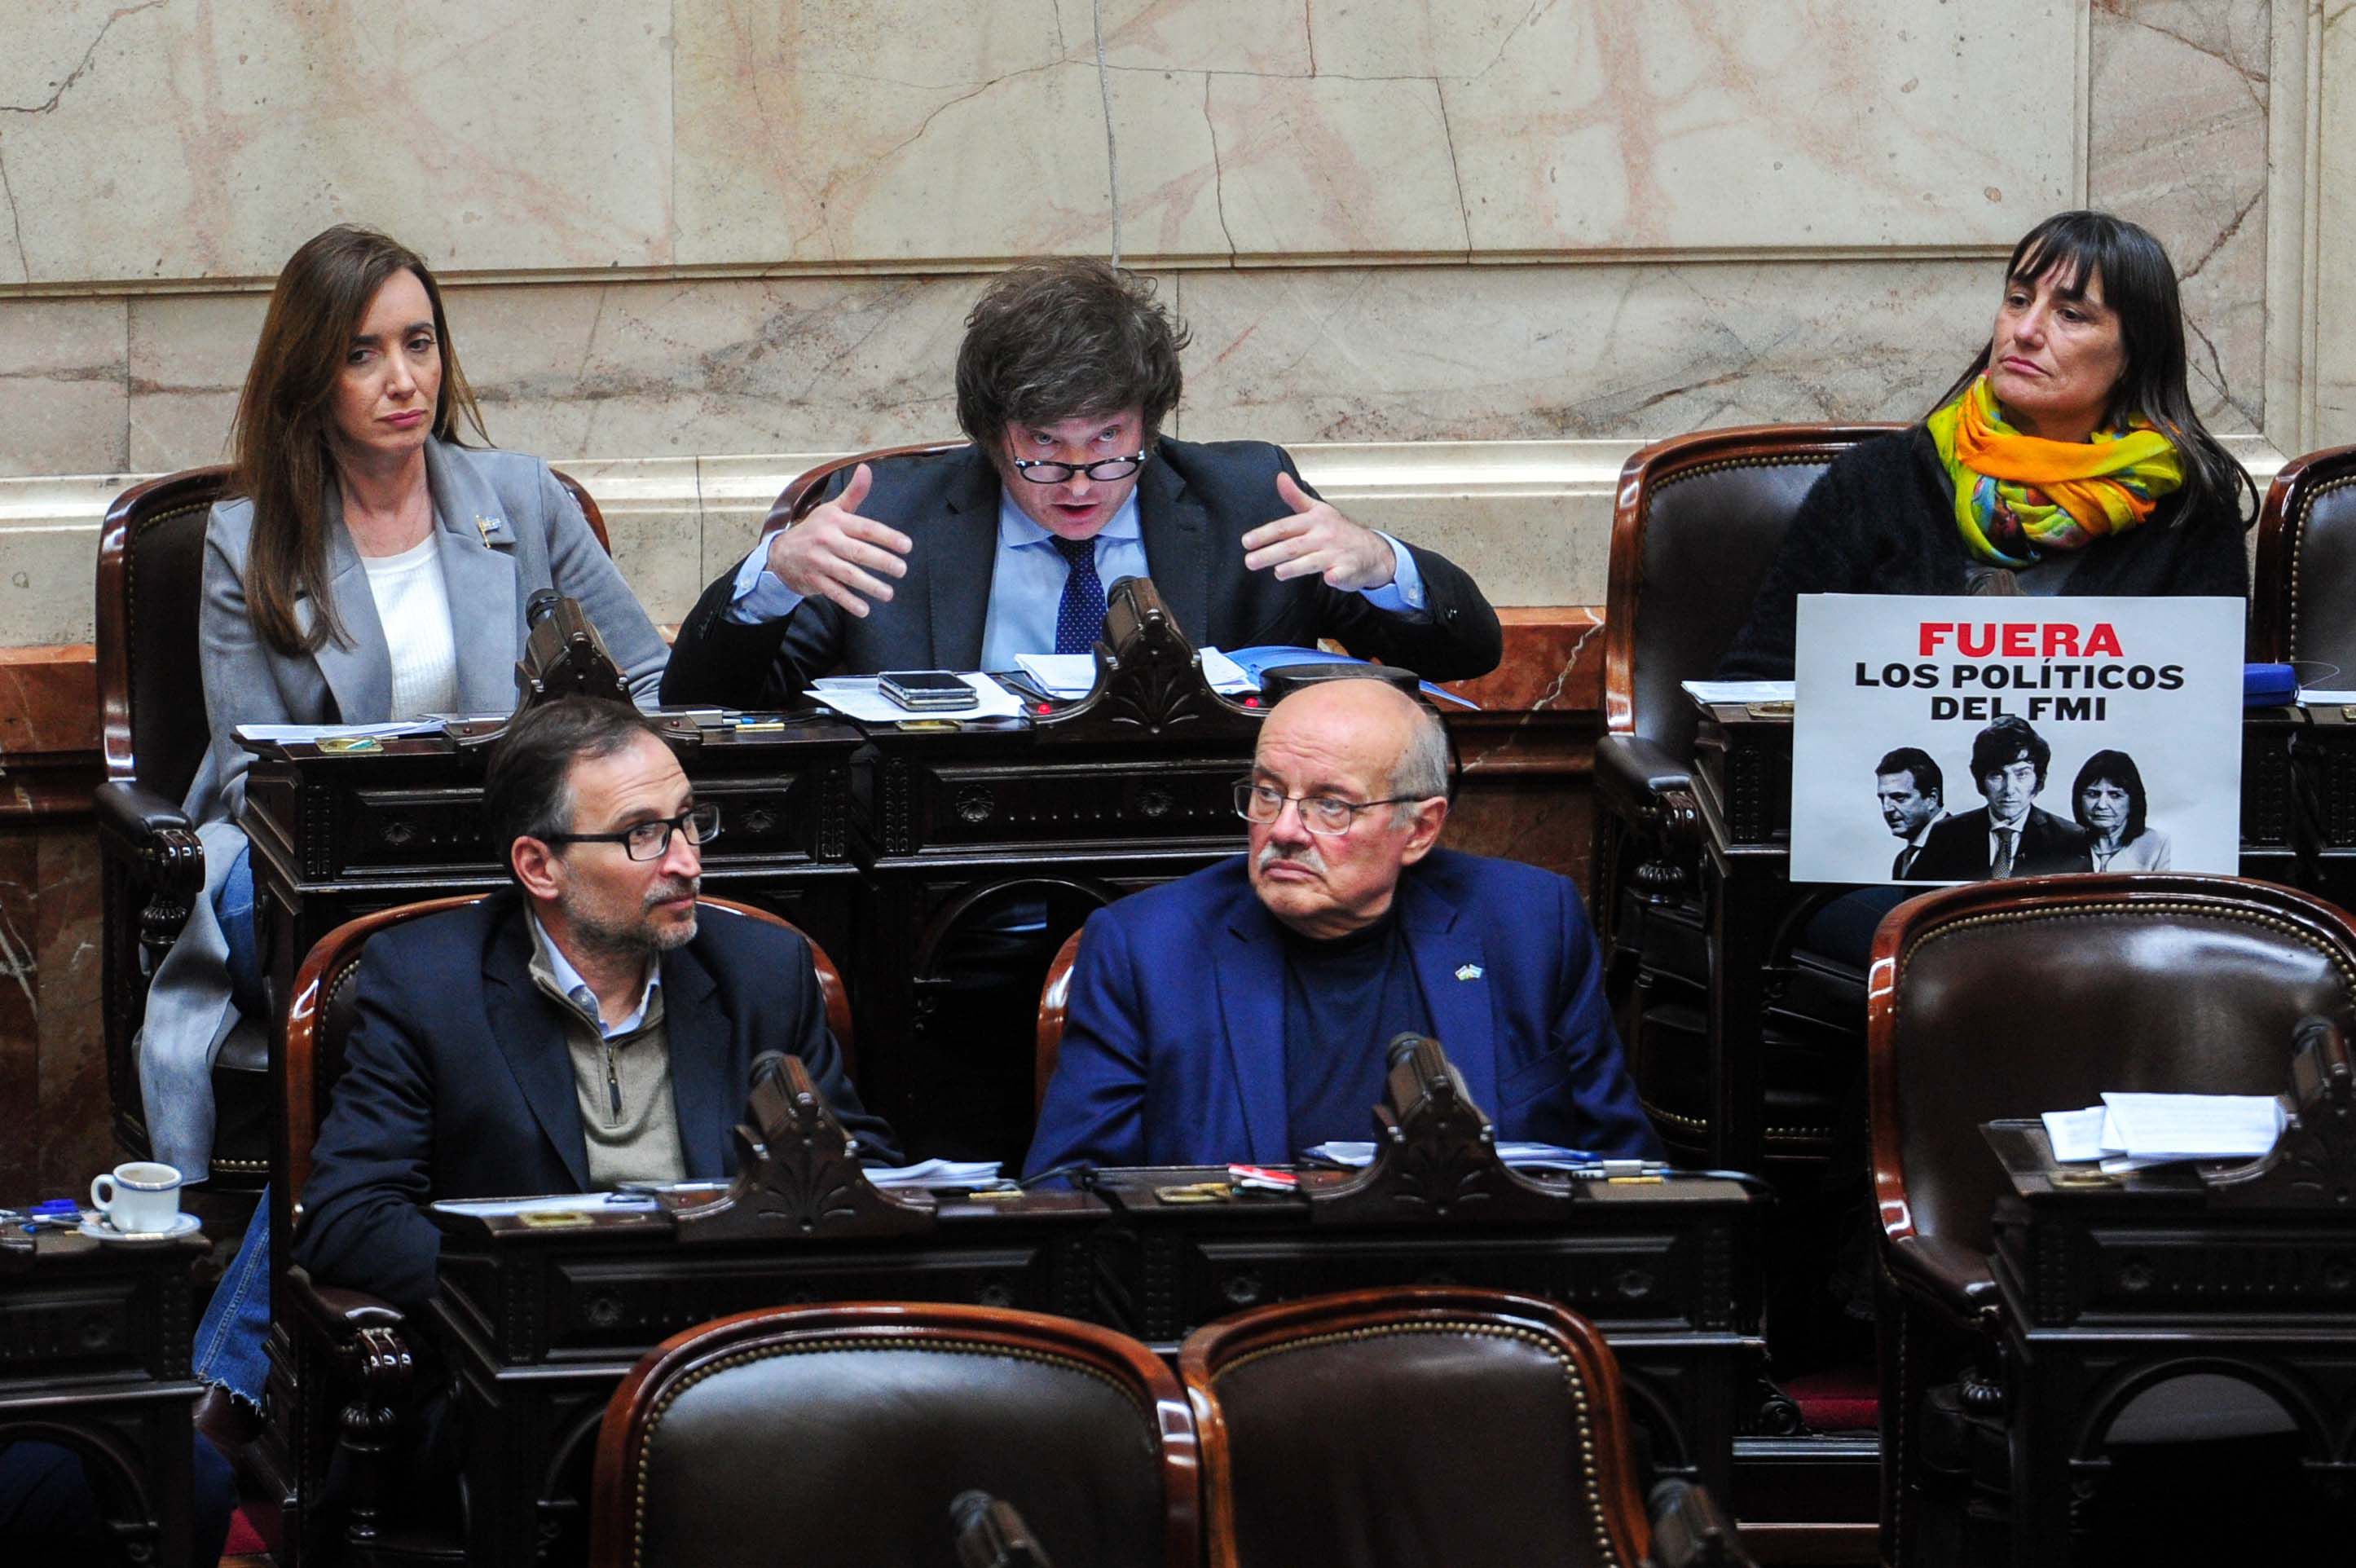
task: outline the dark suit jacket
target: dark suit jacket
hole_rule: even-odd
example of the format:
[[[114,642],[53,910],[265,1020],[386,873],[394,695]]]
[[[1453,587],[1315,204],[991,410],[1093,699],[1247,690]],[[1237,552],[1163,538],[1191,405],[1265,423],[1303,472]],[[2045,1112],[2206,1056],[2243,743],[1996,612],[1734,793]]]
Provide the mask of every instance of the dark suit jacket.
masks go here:
[[[1912,872],[1909,881],[1968,881],[1987,879],[1991,870],[1988,809],[1985,807],[1949,817],[1933,827]],[[2024,822],[2015,856],[2013,875],[2037,875],[2091,869],[2084,829],[2032,805]]]
[[[1251,888],[1241,855],[1179,881],[1135,894],[1091,915],[1075,967],[1061,1050],[1025,1166],[1032,1173],[1076,1161],[1114,1165],[1290,1162],[1284,1032],[1285,964],[1279,927]],[[1629,1078],[1602,992],[1600,955],[1576,887],[1563,878],[1525,865],[1438,849],[1403,875],[1396,903],[1435,1034],[1503,1139],[1544,1141],[1617,1156],[1659,1156],[1662,1150]]]
[[[998,537],[999,478],[985,455],[970,446],[950,453],[879,462],[861,514],[902,529],[915,542],[893,598],[860,618],[815,596],[782,620],[746,626],[727,619],[736,569],[734,564],[709,586],[681,626],[661,686],[664,702],[767,709],[795,703],[811,679],[832,672],[932,668],[979,669]],[[1280,582],[1269,572],[1245,569],[1241,535],[1290,511],[1274,489],[1279,471],[1299,476],[1282,448],[1256,441],[1199,445],[1162,438],[1139,478],[1140,526],[1152,579],[1187,637],[1196,645],[1237,649],[1266,644],[1311,645],[1330,637],[1355,653],[1440,680],[1471,679],[1494,669],[1503,653],[1498,618],[1467,574],[1432,551],[1412,550],[1427,592],[1424,615],[1382,612],[1356,593],[1333,590],[1315,576]]]
[[[316,1140],[294,1259],[318,1278],[414,1308],[435,1294],[439,1233],[423,1206],[436,1199],[590,1191],[586,1150],[561,1012],[530,979],[531,939],[520,896],[512,891],[373,937],[363,958],[345,1069]],[[796,937],[739,915],[705,907],[695,939],[660,959],[674,1101],[689,1177],[707,1180],[734,1174],[732,1129],[743,1117],[753,1059],[770,1048],[797,1054],[864,1154],[897,1160],[892,1132],[861,1107],[827,1026],[807,945]]]

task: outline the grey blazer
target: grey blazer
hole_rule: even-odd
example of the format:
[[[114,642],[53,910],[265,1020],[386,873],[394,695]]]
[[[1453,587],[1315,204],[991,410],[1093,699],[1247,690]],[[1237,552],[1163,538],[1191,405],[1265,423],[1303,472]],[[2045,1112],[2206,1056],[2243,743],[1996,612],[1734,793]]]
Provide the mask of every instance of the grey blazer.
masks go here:
[[[208,1169],[214,1123],[210,1065],[239,1016],[230,999],[226,944],[212,907],[245,842],[237,825],[251,756],[234,737],[241,724],[385,723],[391,716],[391,658],[360,559],[343,523],[339,495],[331,487],[325,510],[331,590],[349,647],[330,639],[315,653],[284,655],[256,636],[243,584],[252,540],[252,504],[241,499],[215,505],[208,522],[198,639],[211,746],[183,805],[204,843],[207,888],[153,982],[138,1047],[144,1099],[156,1157],[198,1180]],[[578,506],[541,459],[519,454],[457,447],[429,440],[424,456],[442,546],[439,555],[457,650],[458,708],[474,713],[507,713],[514,707],[514,666],[525,645],[524,610],[533,590],[551,585],[577,599],[603,636],[642,705],[655,702],[667,650],[625,581],[590,530]],[[308,599],[297,599],[297,616],[307,628],[316,610]]]
[[[531,592],[551,585],[576,599],[598,628],[642,703],[651,704],[666,661],[665,646],[571,497],[542,460],[520,454],[455,447],[429,439],[424,455],[442,545],[440,558],[457,648],[460,711],[505,714],[514,705],[514,666],[528,635],[523,614]],[[185,807],[193,821],[236,818],[249,755],[234,737],[237,725],[256,724],[381,723],[391,718],[391,658],[360,559],[342,521],[339,494],[330,488],[325,510],[331,591],[349,647],[330,639],[315,653],[284,655],[255,635],[243,585],[252,530],[252,503],[240,499],[217,504],[209,517],[199,630],[211,748]],[[316,612],[305,597],[295,610],[307,629]]]

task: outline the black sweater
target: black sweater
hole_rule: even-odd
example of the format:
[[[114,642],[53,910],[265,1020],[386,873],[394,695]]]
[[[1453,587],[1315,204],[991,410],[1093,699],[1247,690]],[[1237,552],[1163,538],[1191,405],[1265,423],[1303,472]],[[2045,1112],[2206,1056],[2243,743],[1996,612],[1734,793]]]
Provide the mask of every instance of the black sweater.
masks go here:
[[[1953,490],[1926,427],[1919,425],[1860,444],[1836,460],[1811,489],[1780,548],[1744,626],[1716,671],[1724,680],[1780,680],[1793,677],[1796,598],[1804,594],[1953,595],[1965,592],[1968,558],[1953,513]],[[2151,520],[2127,532],[2090,544],[2059,587],[2062,596],[2246,596],[2250,585],[2243,524],[2233,514],[2213,510],[2185,517],[2185,491],[2163,499]]]

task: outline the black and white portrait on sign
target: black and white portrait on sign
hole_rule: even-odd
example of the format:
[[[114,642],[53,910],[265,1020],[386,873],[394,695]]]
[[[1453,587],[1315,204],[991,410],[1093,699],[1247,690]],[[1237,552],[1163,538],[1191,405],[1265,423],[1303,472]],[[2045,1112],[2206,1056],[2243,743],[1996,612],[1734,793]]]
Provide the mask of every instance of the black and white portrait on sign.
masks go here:
[[[2238,870],[2242,607],[2236,600],[2006,600],[1817,596],[1800,604],[1792,832],[1794,880],[1937,884],[2098,870]]]

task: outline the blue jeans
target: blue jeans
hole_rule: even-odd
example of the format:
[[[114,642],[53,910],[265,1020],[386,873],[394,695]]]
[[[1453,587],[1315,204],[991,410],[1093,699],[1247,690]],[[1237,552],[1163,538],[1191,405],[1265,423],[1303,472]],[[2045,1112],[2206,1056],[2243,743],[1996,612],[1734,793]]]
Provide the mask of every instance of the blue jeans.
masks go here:
[[[266,1340],[270,1319],[270,1192],[263,1190],[237,1254],[220,1281],[200,1323],[195,1345],[193,1371],[201,1380],[223,1387],[249,1405],[259,1406],[267,1376]],[[215,900],[215,913],[228,943],[232,999],[241,1013],[268,1027],[269,1014],[253,917],[254,897],[249,851],[241,848]]]
[[[224,1388],[247,1405],[259,1408],[269,1370],[266,1352],[271,1305],[271,1191],[264,1188],[236,1255],[220,1280],[198,1326],[193,1354],[193,1372],[200,1380]]]
[[[214,914],[226,940],[232,1001],[244,1015],[267,1027],[270,1022],[270,1009],[263,983],[254,914],[255,898],[249,848],[241,846],[214,900]]]

